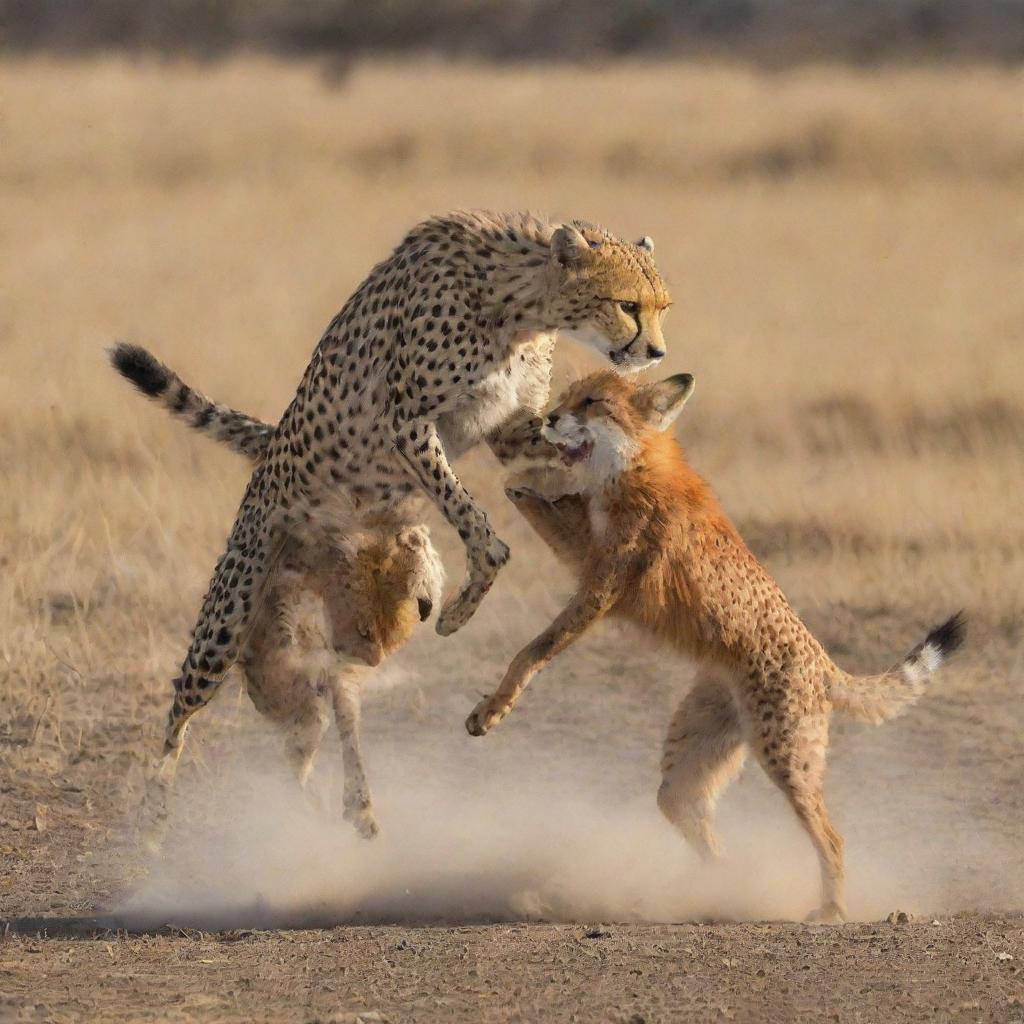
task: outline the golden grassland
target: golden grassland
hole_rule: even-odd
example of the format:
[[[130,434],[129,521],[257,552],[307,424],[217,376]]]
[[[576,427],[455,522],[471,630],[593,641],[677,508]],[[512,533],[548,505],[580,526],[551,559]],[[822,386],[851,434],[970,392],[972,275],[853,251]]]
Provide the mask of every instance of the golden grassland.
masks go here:
[[[699,389],[679,428],[689,452],[795,601],[827,638],[870,665],[961,604],[971,612],[974,671],[948,683],[983,699],[986,729],[1020,735],[1020,625],[1024,604],[1024,202],[1020,71],[981,67],[856,70],[820,67],[773,73],[720,65],[616,65],[600,70],[365,64],[342,76],[318,65],[251,58],[204,66],[172,62],[30,60],[0,64],[0,467],[0,760],[26,784],[109,750],[116,765],[156,747],[170,679],[245,482],[245,466],[144,405],[105,365],[103,348],[118,337],[143,342],[208,394],[273,420],[285,406],[323,327],[366,272],[417,218],[454,207],[519,208],[598,221],[627,236],[652,235],[676,303],[667,322],[671,370],[692,370]],[[490,458],[472,455],[463,471],[512,546],[515,557],[464,638],[417,640],[423,652],[493,641],[498,618],[529,614],[532,579],[544,555],[504,502]],[[560,379],[589,364],[567,341],[560,357]],[[460,555],[447,528],[436,526],[455,580]],[[496,666],[519,642],[506,634],[493,655]],[[466,694],[478,694],[488,680],[466,679]]]

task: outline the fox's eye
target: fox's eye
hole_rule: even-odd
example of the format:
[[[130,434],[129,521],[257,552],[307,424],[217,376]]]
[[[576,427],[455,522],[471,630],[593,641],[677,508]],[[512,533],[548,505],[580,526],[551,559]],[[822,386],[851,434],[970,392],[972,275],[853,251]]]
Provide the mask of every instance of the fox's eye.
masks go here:
[[[582,404],[582,408],[588,408],[592,406],[598,400],[588,396],[583,400]]]
[[[635,302],[624,301],[620,301],[619,305],[623,312],[632,317],[636,317],[639,312],[639,304]]]

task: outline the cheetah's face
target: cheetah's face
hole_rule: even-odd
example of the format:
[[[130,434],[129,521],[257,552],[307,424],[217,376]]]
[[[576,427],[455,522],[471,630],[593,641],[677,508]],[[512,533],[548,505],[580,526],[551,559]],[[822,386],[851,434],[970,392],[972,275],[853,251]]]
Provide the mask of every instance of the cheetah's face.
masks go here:
[[[557,274],[557,312],[562,326],[584,343],[605,354],[619,371],[639,371],[656,364],[667,352],[661,324],[672,301],[652,259],[653,243],[646,237],[637,243],[625,243],[599,228],[579,224],[561,226],[552,237],[552,258]]]

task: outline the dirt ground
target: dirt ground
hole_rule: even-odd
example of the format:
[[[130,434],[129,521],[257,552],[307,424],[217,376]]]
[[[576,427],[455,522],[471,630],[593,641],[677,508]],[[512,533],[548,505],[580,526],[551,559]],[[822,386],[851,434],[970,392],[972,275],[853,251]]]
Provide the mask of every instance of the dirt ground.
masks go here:
[[[970,916],[900,925],[861,924],[832,928],[786,924],[582,926],[513,924],[438,928],[363,927],[269,933],[242,931],[150,935],[140,938],[111,933],[92,939],[62,937],[7,939],[5,957],[5,1001],[0,1007],[12,1020],[93,1021],[265,1020],[354,1024],[361,1021],[605,1021],[632,1024],[661,1021],[856,1021],[1017,1022],[1024,1014],[1020,969],[1024,940],[1020,918]]]
[[[1024,418],[1021,73],[1011,67],[815,68],[769,73],[708,64],[559,69],[360,65],[342,78],[315,65],[242,59],[207,65],[106,60],[2,63],[4,229],[0,238],[0,861],[0,1021],[883,1021],[1024,1021],[1024,647]],[[481,741],[468,738],[461,723],[518,648],[548,622],[569,594],[569,581],[506,502],[491,459],[474,453],[459,467],[514,555],[470,626],[446,641],[426,627],[367,684],[363,744],[383,834],[366,844],[337,818],[339,751],[331,738],[313,777],[327,809],[316,813],[290,784],[278,741],[230,684],[191,730],[162,853],[138,843],[136,810],[161,733],[172,675],[244,485],[245,467],[131,395],[103,363],[102,348],[118,336],[142,342],[215,397],[272,419],[285,406],[320,331],[365,272],[417,217],[457,206],[525,207],[602,221],[621,233],[650,234],[674,295],[666,372],[693,371],[699,386],[678,427],[689,454],[816,634],[846,669],[874,672],[892,663],[948,614],[967,608],[970,640],[911,713],[880,728],[835,720],[826,798],[848,845],[851,924],[802,925],[818,894],[815,858],[782,799],[751,765],[721,801],[722,864],[701,866],[656,810],[660,742],[692,669],[622,625],[606,624],[537,679],[510,719]],[[450,531],[433,524],[453,583],[462,557]],[[559,381],[589,365],[567,342],[558,358]]]

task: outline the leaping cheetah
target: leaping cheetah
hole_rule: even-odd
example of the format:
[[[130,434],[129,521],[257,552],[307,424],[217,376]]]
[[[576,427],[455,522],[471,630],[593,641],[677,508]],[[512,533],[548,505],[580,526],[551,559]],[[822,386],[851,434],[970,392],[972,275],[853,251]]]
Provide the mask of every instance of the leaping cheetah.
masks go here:
[[[265,585],[265,596],[238,656],[247,690],[258,711],[277,725],[284,735],[286,752],[301,787],[305,789],[314,760],[333,713],[341,744],[344,770],[343,815],[368,839],[378,832],[362,758],[360,739],[361,690],[367,667],[375,667],[409,639],[417,622],[426,621],[439,598],[445,573],[426,526],[388,516],[360,517],[343,491],[333,495],[331,515],[323,521],[307,522],[289,534],[282,556]],[[110,353],[114,368],[195,429],[258,463],[264,458],[276,428],[213,401],[185,384],[175,373],[139,346],[119,344]],[[145,808],[153,838],[157,838],[166,821],[166,798],[175,773],[172,761],[159,776]]]
[[[459,212],[425,221],[412,229],[390,256],[376,266],[330,324],[249,483],[224,554],[218,561],[179,677],[166,733],[165,754],[176,759],[188,719],[210,698],[236,659],[263,596],[264,583],[295,521],[330,517],[331,492],[343,487],[364,516],[400,507],[420,488],[459,532],[467,549],[468,578],[459,594],[444,607],[437,624],[438,633],[449,635],[469,620],[509,553],[451,467],[452,460],[483,439],[503,461],[529,449],[550,454],[538,435],[537,414],[547,402],[555,332],[564,328],[604,354],[620,370],[639,370],[658,362],[666,352],[660,323],[671,300],[653,261],[650,238],[629,244],[585,222],[555,225],[526,214]],[[166,381],[141,379],[139,386],[156,394]]]

